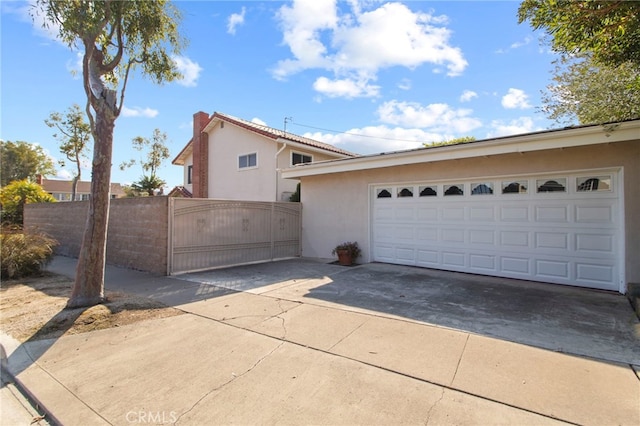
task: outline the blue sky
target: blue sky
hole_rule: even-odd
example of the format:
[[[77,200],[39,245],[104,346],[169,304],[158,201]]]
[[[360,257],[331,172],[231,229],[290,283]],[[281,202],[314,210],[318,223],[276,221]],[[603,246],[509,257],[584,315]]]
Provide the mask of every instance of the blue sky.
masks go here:
[[[533,32],[528,24],[517,24],[517,1],[416,1],[390,2],[367,0],[302,0],[290,2],[276,1],[203,1],[175,2],[183,12],[182,33],[190,43],[176,60],[186,78],[159,87],[137,75],[128,83],[123,112],[115,127],[112,181],[129,184],[143,174],[137,165],[123,172],[117,167],[123,161],[140,158],[140,153],[132,149],[131,141],[135,136],[151,137],[156,127],[167,134],[172,160],[190,139],[193,114],[198,111],[221,112],[282,129],[287,116],[287,130],[326,142],[357,153],[364,154],[420,147],[424,143],[466,136],[482,139],[558,127],[539,112],[541,91],[550,83],[554,55],[538,41],[542,34]],[[63,112],[74,103],[84,106],[86,102],[78,72],[80,54],[57,41],[28,16],[28,2],[1,1],[1,116],[0,139],[14,141],[21,140],[41,145],[54,159],[62,158],[52,131],[43,121],[54,111]],[[182,183],[182,169],[167,162],[159,173],[169,188]],[[59,168],[58,178],[70,178],[73,167]],[[90,179],[88,162],[82,180]]]

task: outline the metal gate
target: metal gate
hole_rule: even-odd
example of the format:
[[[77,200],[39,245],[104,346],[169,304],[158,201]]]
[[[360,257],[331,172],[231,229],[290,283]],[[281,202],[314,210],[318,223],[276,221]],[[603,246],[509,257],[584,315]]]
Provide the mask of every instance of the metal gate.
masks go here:
[[[281,202],[261,202],[222,200],[169,198],[169,250],[168,275],[211,269],[236,265],[263,262],[300,256],[301,210],[301,203]]]

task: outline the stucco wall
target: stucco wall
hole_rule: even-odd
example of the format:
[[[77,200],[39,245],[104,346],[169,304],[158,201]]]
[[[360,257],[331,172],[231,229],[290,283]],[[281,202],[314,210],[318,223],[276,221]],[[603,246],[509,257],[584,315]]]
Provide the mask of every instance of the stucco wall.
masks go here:
[[[106,257],[109,264],[161,274],[166,274],[167,268],[168,203],[168,197],[143,197],[139,198],[127,198],[111,200]],[[78,258],[89,204],[89,201],[79,202],[40,204],[30,204],[25,207],[25,228],[30,229],[38,229],[54,237],[60,244],[56,251],[60,254]]]
[[[489,176],[505,176],[535,173],[556,172],[619,167],[623,168],[625,230],[626,282],[640,282],[640,223],[637,219],[640,215],[640,140],[629,142],[621,142],[591,146],[473,158],[474,159],[441,161],[441,162],[383,168],[371,170],[302,177],[303,226],[302,239],[302,256],[307,257],[330,258],[332,248],[340,241],[357,240],[363,251],[362,261],[370,261],[369,184],[413,182],[427,180],[460,179]]]

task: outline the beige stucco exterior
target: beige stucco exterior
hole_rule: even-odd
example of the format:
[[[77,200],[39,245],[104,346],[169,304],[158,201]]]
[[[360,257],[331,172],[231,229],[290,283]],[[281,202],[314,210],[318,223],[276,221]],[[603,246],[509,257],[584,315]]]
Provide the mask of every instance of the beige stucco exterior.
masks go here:
[[[478,154],[468,158],[428,161],[424,150],[414,155],[425,155],[423,163],[370,168],[359,167],[363,170],[348,171],[348,164],[363,164],[367,161],[384,161],[383,155],[377,158],[344,160],[336,163],[341,165],[324,175],[321,169],[285,172],[285,176],[294,176],[301,178],[303,210],[302,255],[306,257],[330,258],[333,247],[343,241],[357,241],[363,249],[363,262],[371,261],[371,236],[370,221],[371,185],[386,183],[395,184],[452,179],[511,176],[540,173],[577,171],[597,169],[613,169],[620,170],[623,185],[624,235],[625,276],[627,282],[640,282],[640,223],[637,219],[640,214],[640,132],[634,130],[635,139],[615,142],[606,135],[600,134],[593,137],[602,141],[590,140],[589,145],[535,150],[520,152],[481,155],[483,142],[477,143],[477,147],[466,147],[462,149],[479,149]],[[454,156],[455,148],[433,151],[442,157],[447,155]]]

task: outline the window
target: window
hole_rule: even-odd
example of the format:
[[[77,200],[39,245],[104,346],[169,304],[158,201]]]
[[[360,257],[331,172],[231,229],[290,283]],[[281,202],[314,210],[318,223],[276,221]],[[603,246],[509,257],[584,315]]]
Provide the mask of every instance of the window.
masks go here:
[[[390,198],[392,197],[390,189],[386,189],[382,188],[384,189],[378,189],[377,192],[377,198]]]
[[[81,196],[81,200],[84,201],[86,201],[90,199],[90,194],[82,194]],[[112,195],[112,198],[116,198],[116,196],[114,195]]]
[[[557,178],[555,179],[547,180],[541,179],[543,180],[537,180],[537,193],[548,192],[566,192],[566,178]]]
[[[187,184],[191,184],[192,182],[193,166],[191,165],[189,165],[187,169]]]
[[[462,184],[458,184],[460,185],[445,185],[444,188],[444,194],[445,196],[454,195],[463,195],[464,193]]]
[[[419,189],[419,195],[420,197],[433,196],[437,196],[437,188],[434,184],[434,186],[420,186]]]
[[[527,186],[529,184],[525,181],[506,181],[502,183],[502,194],[527,194]]]
[[[600,191],[607,191],[611,190],[611,176],[599,176],[597,177],[587,177],[577,178],[577,192]]]
[[[242,155],[238,157],[239,161],[238,166],[240,169],[247,168],[252,168],[257,167],[257,154],[255,153],[251,153],[253,154]]]
[[[307,163],[311,163],[312,161],[312,156],[298,153],[292,152],[291,164],[293,165]]]
[[[471,185],[472,189],[471,193],[472,195],[476,195],[483,194],[481,195],[489,194],[493,194],[493,183],[489,182],[485,182],[487,183],[475,183]]]
[[[399,198],[404,197],[413,197],[413,188],[410,188],[406,187],[404,188],[398,188],[398,192],[397,195]]]

